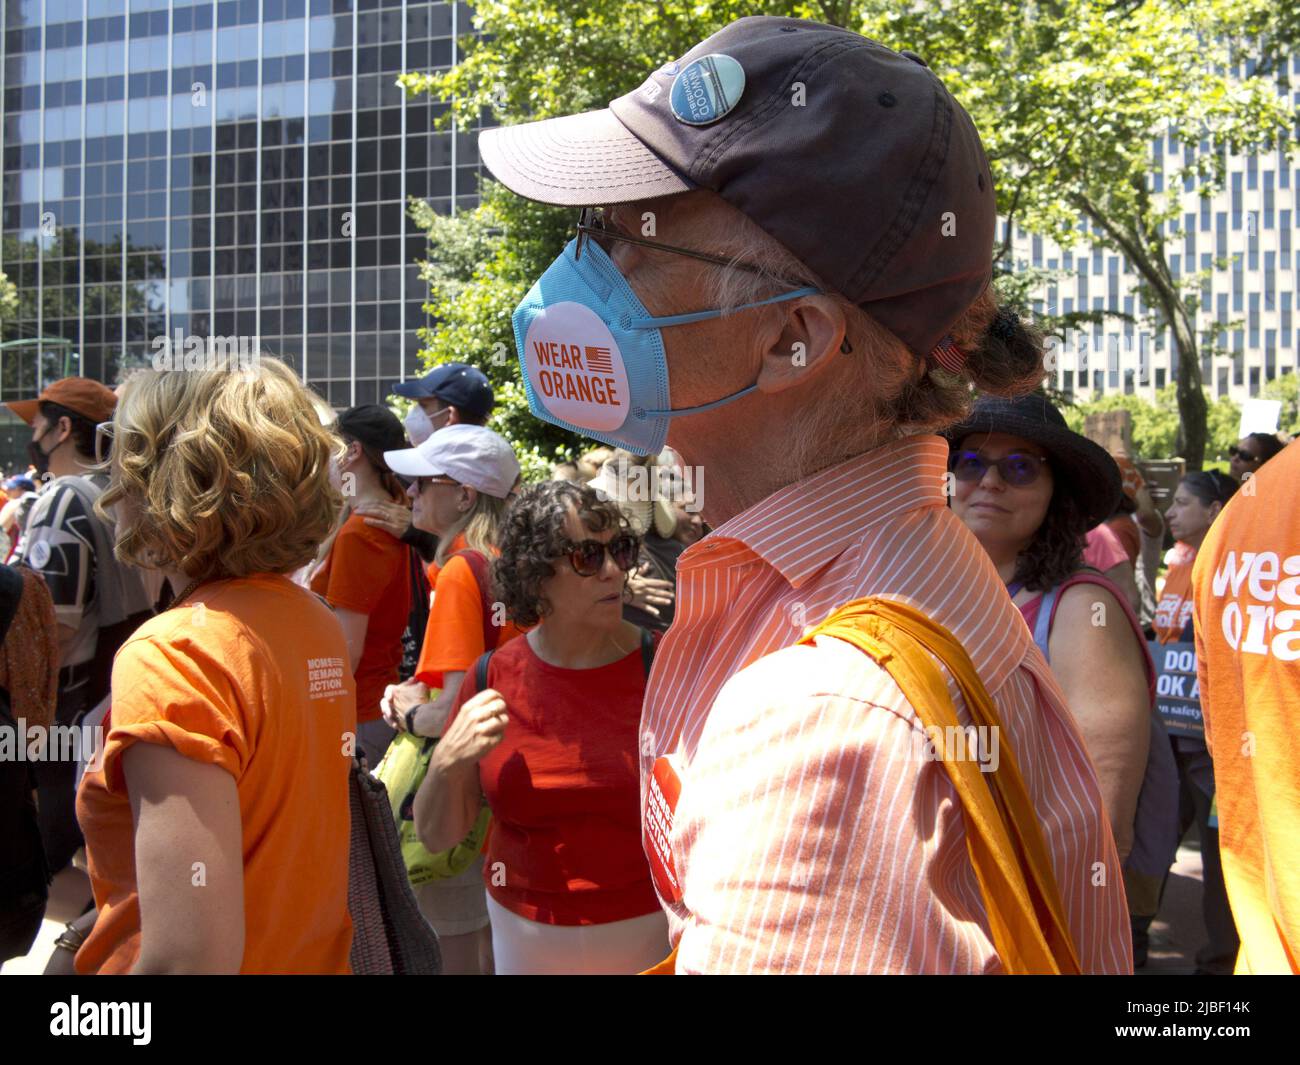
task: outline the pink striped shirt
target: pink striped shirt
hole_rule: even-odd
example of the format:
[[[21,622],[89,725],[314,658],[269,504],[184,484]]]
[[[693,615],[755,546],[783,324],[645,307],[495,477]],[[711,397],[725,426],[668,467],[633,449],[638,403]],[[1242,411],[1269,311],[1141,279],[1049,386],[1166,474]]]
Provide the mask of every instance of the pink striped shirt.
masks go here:
[[[676,619],[657,652],[643,712],[641,754],[643,813],[653,764],[666,756],[682,784],[670,838],[683,899],[666,905],[680,972],[816,972],[973,973],[1001,971],[968,852],[960,803],[941,762],[926,760],[919,721],[887,673],[846,642],[819,637],[814,645],[792,646],[802,633],[849,600],[870,595],[897,599],[922,610],[960,638],[999,710],[1003,744],[1012,748],[1038,815],[1083,970],[1098,973],[1131,973],[1129,921],[1120,867],[1094,770],[1058,687],[983,549],[945,505],[946,443],[928,434],[900,440],[789,485],[727,522],[679,557]],[[971,719],[949,679],[962,724]]]

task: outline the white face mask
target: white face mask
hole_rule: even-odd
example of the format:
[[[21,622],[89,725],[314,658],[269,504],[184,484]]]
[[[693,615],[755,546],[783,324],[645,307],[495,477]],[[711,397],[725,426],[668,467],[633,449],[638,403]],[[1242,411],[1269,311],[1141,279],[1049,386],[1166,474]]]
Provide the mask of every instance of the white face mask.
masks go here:
[[[447,426],[442,423],[444,417],[451,412],[452,407],[445,407],[431,417],[418,403],[413,407],[404,420],[404,424],[413,445],[417,446],[439,429]],[[435,424],[435,418],[439,424]]]
[[[433,423],[422,407],[416,404],[405,417],[404,424],[412,444],[417,446],[430,437],[434,431]]]

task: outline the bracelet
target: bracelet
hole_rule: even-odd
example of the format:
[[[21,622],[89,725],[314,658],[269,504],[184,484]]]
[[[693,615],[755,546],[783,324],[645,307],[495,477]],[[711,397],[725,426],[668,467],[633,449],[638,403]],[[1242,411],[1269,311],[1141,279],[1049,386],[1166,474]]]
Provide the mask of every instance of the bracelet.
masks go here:
[[[404,719],[407,732],[413,736],[418,736],[414,727],[414,716],[419,708],[418,705],[408,710],[404,716]]]

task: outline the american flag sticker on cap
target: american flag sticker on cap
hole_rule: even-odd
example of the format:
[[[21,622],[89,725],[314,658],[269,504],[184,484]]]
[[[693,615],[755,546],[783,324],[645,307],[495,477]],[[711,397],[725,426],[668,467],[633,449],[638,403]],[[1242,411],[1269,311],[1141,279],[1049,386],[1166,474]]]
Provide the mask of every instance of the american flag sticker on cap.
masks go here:
[[[724,117],[737,105],[745,87],[745,73],[739,62],[725,54],[715,54],[702,57],[690,63],[677,74],[670,91],[670,104],[674,115],[679,121],[693,125],[705,125]]]

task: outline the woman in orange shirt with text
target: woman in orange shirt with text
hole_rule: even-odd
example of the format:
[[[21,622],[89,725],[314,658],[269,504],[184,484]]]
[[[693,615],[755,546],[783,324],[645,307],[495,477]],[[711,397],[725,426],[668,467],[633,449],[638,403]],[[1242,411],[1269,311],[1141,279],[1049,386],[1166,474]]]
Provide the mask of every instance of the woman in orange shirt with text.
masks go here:
[[[1195,822],[1203,861],[1203,889],[1202,908],[1208,941],[1196,954],[1196,972],[1211,975],[1232,975],[1239,941],[1227,898],[1220,859],[1217,827],[1211,825],[1211,809],[1215,792],[1212,761],[1203,737],[1171,736],[1180,782],[1179,837]],[[1184,476],[1165,515],[1169,529],[1177,542],[1168,556],[1169,568],[1158,598],[1154,627],[1156,638],[1163,644],[1194,639],[1192,572],[1197,553],[1213,522],[1239,486],[1233,478],[1216,471],[1197,471]]]
[[[101,764],[85,774],[76,800],[98,915],[74,960],[79,973],[348,973],[352,929],[348,907],[350,742],[356,726],[355,690],[344,635],[329,608],[286,576],[309,561],[334,524],[342,500],[329,481],[336,440],[321,424],[303,385],[285,364],[263,355],[256,366],[141,373],[126,382],[112,422],[97,427],[113,440],[110,486],[96,507],[116,511],[117,552],[124,560],[164,572],[179,591],[170,609],[144,623],[116,654]],[[72,949],[81,927],[67,932],[60,945]]]
[[[385,719],[393,728],[423,737],[440,737],[464,674],[485,650],[500,646],[519,633],[493,604],[488,571],[510,496],[521,470],[509,442],[483,426],[456,424],[436,432],[415,448],[385,452],[384,460],[395,473],[411,478],[412,524],[439,537],[428,622],[415,678],[386,688],[382,705]],[[420,909],[439,935],[445,974],[491,972],[491,941],[480,857],[460,875],[419,884],[414,889]]]

